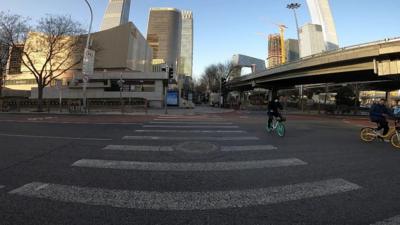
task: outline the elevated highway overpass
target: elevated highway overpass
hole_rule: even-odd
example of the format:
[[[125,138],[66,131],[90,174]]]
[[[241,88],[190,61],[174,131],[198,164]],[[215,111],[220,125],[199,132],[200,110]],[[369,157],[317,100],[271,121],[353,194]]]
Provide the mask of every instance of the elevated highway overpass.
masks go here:
[[[230,90],[245,91],[258,87],[277,90],[285,88],[290,88],[296,85],[328,83],[363,82],[368,81],[392,81],[400,77],[400,38],[395,38],[353,46],[314,55],[273,68],[256,73],[239,77],[228,82],[228,86]]]

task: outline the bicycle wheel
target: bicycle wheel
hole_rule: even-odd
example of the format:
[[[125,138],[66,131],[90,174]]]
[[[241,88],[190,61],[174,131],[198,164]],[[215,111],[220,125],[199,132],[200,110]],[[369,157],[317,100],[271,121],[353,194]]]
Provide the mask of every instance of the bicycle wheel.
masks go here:
[[[396,148],[400,149],[400,134],[399,136],[396,132],[395,134],[393,134],[390,140],[391,140],[392,147],[393,146]]]
[[[268,127],[268,124],[265,125],[265,130],[270,133],[272,130],[272,128]]]
[[[376,139],[375,129],[367,127],[366,128],[362,128],[360,132],[360,136],[361,140],[363,140],[365,142],[371,142]]]
[[[277,134],[281,137],[284,137],[285,135],[285,127],[283,123],[279,122],[278,122],[276,130]]]

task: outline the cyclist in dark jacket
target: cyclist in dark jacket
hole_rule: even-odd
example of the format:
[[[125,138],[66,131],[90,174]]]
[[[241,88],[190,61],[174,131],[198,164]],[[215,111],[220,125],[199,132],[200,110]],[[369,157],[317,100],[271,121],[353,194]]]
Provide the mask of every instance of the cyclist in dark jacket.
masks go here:
[[[382,99],[378,102],[380,103],[375,103],[371,106],[370,113],[370,119],[371,121],[379,124],[377,129],[378,131],[384,128],[383,135],[384,136],[388,133],[389,129],[388,123],[386,117],[387,116],[393,116],[392,112],[385,106],[385,99]]]
[[[283,110],[283,108],[277,97],[274,101],[269,102],[268,107],[268,128],[271,128],[271,125],[274,117],[281,119],[283,118],[279,112],[279,108],[281,110]]]

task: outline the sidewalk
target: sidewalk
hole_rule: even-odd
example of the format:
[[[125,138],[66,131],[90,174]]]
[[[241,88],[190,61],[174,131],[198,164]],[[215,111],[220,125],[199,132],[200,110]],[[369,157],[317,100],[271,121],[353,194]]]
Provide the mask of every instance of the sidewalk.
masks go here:
[[[147,113],[144,109],[139,109],[134,112],[130,112],[122,113],[119,111],[92,111],[87,114],[79,113],[59,112],[58,110],[54,110],[49,112],[37,112],[26,110],[21,110],[21,112],[0,112],[0,115],[14,114],[18,114],[22,115],[24,114],[43,115],[72,115],[76,116],[83,115],[87,116],[88,115],[123,115],[130,116],[134,115],[153,116],[158,116],[167,114],[169,115],[194,115],[213,114],[217,114],[234,112],[235,110],[231,109],[227,109],[214,107],[204,106],[197,106],[192,109],[169,107],[168,106],[167,113],[165,109],[147,109]]]

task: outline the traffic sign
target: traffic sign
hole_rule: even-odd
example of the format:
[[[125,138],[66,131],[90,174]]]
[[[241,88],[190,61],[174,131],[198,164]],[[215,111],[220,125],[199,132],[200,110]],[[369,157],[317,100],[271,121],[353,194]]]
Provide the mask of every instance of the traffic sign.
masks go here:
[[[89,81],[89,76],[85,74],[83,77],[83,81],[84,83],[88,83]]]

